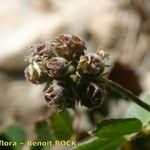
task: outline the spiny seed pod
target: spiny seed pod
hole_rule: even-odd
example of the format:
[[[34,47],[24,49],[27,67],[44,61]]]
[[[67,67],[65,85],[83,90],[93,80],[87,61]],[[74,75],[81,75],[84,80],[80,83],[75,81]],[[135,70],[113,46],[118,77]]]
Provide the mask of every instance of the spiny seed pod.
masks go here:
[[[106,91],[104,87],[99,85],[95,83],[91,83],[93,82],[90,83],[82,89],[82,93],[80,93],[81,97],[81,105],[83,105],[90,109],[96,108],[100,107],[100,106],[106,98]]]
[[[25,72],[25,78],[29,81],[36,84],[41,84],[45,82],[46,82],[48,76],[47,76],[45,68],[42,66],[42,64],[34,62],[32,64],[28,64],[30,65],[25,69],[24,74]]]
[[[47,42],[39,43],[33,45],[29,48],[30,56],[34,57],[37,56],[37,55],[42,57],[43,58],[48,57],[46,58],[50,58],[57,55],[53,52],[53,49],[50,42],[49,41],[45,41]]]
[[[98,75],[102,73],[103,73],[104,69],[104,65],[101,60],[99,56],[96,54],[88,54],[80,58],[78,65],[78,68],[82,70],[83,72],[83,73],[91,75]]]
[[[45,98],[46,102],[50,105],[48,106],[55,106],[59,108],[64,108],[64,107],[66,104],[65,96],[66,94],[65,89],[60,83],[55,80],[53,82],[45,92]]]
[[[58,79],[64,77],[66,72],[68,68],[68,61],[65,59],[61,57],[54,57],[50,59],[49,59],[46,64],[46,65],[48,69],[48,74],[52,77],[56,79]]]
[[[83,55],[84,55],[84,50],[86,50],[85,42],[80,38],[77,36],[65,34],[62,34],[58,36],[55,38],[56,39],[52,41],[51,46],[53,47],[53,51],[57,54],[57,56],[63,57],[69,61],[72,61],[79,60],[80,56]]]

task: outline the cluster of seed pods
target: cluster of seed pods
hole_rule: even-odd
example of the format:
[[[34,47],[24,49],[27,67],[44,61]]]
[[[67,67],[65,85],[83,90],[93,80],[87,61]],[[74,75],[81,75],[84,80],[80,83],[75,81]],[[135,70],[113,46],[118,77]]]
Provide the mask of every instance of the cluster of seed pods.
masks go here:
[[[105,87],[100,84],[96,79],[96,77],[102,75],[104,72],[105,66],[103,60],[104,52],[98,53],[85,54],[86,46],[84,41],[80,37],[72,35],[64,34],[56,36],[55,40],[34,44],[29,49],[29,54],[26,59],[29,64],[25,70],[25,76],[27,80],[35,84],[41,84],[45,83],[46,85],[44,92],[45,99],[49,106],[54,106],[61,110],[65,108],[74,108],[76,104],[80,104],[90,109],[100,106],[106,97]]]

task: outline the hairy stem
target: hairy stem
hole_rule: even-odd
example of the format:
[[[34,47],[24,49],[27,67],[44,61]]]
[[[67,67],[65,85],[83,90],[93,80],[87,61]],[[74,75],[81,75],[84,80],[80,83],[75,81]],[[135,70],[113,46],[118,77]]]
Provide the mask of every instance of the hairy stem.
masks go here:
[[[128,90],[124,88],[118,84],[112,81],[102,77],[98,77],[98,79],[101,83],[110,88],[113,90],[114,90],[122,95],[123,95],[127,98],[131,100],[146,110],[150,112],[150,105],[147,104],[142,101]]]

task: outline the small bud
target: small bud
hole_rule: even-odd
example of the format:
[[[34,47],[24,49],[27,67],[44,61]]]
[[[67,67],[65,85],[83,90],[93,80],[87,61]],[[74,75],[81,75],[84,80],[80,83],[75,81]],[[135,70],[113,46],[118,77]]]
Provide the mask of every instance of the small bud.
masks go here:
[[[61,57],[54,57],[50,59],[49,59],[46,64],[46,65],[48,69],[48,73],[51,77],[55,78],[59,78],[57,79],[64,77],[65,74],[68,68],[68,61],[65,59]]]
[[[65,99],[65,95],[66,91],[65,93],[65,88],[60,84],[56,81],[54,79],[54,81],[49,87],[46,91],[45,94],[45,99],[47,103],[51,106],[55,106],[59,108],[64,108],[65,104],[66,104]]]
[[[25,78],[29,81],[36,84],[41,84],[45,82],[46,82],[47,76],[45,70],[41,64],[39,63],[34,62],[28,66],[25,70],[24,72],[25,74]]]
[[[79,63],[79,67],[78,65],[79,69],[80,69],[84,72],[82,73],[93,75],[98,75],[102,73],[103,73],[104,69],[104,65],[101,60],[97,54],[88,54],[80,58]]]
[[[109,59],[109,54],[107,53],[103,50],[98,50],[97,53],[104,61],[105,58]]]
[[[84,55],[84,50],[86,50],[85,42],[80,38],[77,36],[65,34],[62,34],[58,36],[55,38],[56,39],[52,41],[51,46],[53,47],[53,51],[57,54],[57,56],[63,57],[67,60],[70,61],[74,61],[79,60],[80,56],[83,55]]]
[[[85,86],[83,90],[82,88],[82,93],[80,93],[80,94],[82,98],[81,99],[81,104],[89,108],[90,109],[101,107],[99,106],[102,104],[106,97],[106,92],[105,88],[95,83],[89,83],[86,87]]]

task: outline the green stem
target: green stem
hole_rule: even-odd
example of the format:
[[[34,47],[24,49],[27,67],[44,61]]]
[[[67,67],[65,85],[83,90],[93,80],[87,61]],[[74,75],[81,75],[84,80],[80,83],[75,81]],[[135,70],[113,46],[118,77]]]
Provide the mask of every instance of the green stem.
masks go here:
[[[127,98],[131,100],[136,103],[136,104],[140,106],[146,110],[150,112],[150,105],[147,104],[142,101],[128,90],[124,88],[118,84],[112,81],[102,77],[98,77],[98,79],[101,83],[110,88],[113,90],[114,90],[122,95],[123,95]]]

